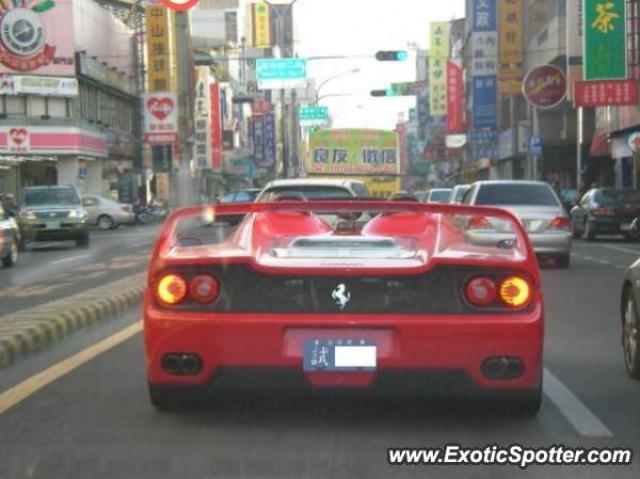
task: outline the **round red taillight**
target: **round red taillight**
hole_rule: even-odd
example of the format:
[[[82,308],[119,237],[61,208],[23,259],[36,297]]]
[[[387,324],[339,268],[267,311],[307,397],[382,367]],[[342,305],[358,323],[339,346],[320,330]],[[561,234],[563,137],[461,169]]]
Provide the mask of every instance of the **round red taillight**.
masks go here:
[[[493,281],[487,278],[480,277],[470,280],[467,284],[465,290],[465,296],[468,301],[474,305],[479,306],[486,306],[492,303],[496,298],[496,287]]]
[[[196,302],[204,304],[213,302],[218,297],[219,291],[219,284],[215,277],[206,274],[202,274],[194,277],[190,282],[189,290],[190,296]]]
[[[167,274],[158,281],[156,288],[156,296],[160,302],[169,305],[176,305],[183,301],[186,297],[187,289],[186,283],[182,277],[174,274]]]
[[[515,308],[519,308],[527,305],[532,297],[532,289],[528,282],[523,278],[516,276],[512,276],[503,280],[500,286],[499,294],[502,301],[507,305]]]

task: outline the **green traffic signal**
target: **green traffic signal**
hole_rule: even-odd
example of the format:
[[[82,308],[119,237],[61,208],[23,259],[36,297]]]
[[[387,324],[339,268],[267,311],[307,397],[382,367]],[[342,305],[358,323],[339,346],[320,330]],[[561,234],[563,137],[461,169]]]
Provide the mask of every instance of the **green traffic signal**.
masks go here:
[[[403,61],[407,60],[408,56],[407,51],[379,51],[375,54],[375,58],[379,61]]]

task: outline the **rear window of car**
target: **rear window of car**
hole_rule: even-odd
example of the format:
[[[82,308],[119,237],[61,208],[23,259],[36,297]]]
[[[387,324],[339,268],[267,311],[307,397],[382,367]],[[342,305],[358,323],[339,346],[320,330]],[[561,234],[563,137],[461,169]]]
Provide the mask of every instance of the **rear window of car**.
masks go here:
[[[25,206],[54,205],[81,205],[80,199],[76,191],[71,188],[46,188],[48,189],[29,190],[25,190],[24,195],[24,202]]]
[[[274,187],[269,189],[260,196],[259,201],[266,202],[277,200],[279,196],[285,195],[300,196],[308,200],[336,199],[336,200],[353,198],[353,194],[347,189],[342,187],[322,186],[284,186],[280,187]]]
[[[453,201],[460,203],[464,197],[466,192],[471,188],[469,187],[459,187],[461,188],[456,188],[454,191],[454,196]]]
[[[608,205],[612,205],[624,203],[640,203],[640,191],[636,190],[624,190],[607,189],[596,191],[595,196],[596,203]]]
[[[481,186],[478,192],[475,203],[477,205],[520,205],[543,206],[559,206],[558,200],[549,186],[542,184],[487,184]]]
[[[449,201],[451,195],[451,191],[449,190],[444,190],[442,191],[433,191],[430,193],[429,200],[432,201],[437,201],[444,202]]]

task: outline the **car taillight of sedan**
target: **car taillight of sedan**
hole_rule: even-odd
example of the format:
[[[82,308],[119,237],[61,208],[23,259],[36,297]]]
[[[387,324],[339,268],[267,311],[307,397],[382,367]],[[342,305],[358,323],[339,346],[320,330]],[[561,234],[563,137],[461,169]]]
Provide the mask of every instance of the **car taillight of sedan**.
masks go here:
[[[130,205],[121,205],[121,210],[126,213],[131,213],[133,210],[132,206]]]
[[[571,222],[569,218],[565,217],[557,217],[551,221],[548,228],[552,230],[567,231],[571,231]]]
[[[593,209],[592,214],[594,216],[614,216],[616,213],[614,209],[610,208],[598,208],[594,210]]]

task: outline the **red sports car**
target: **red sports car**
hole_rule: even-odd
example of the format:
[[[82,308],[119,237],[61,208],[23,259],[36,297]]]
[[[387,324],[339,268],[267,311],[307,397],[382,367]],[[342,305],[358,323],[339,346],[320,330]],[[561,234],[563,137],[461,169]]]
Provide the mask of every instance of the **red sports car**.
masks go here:
[[[508,397],[521,413],[536,414],[542,396],[543,304],[538,266],[527,236],[517,219],[506,211],[492,208],[377,201],[287,201],[271,203],[238,204],[185,208],[170,215],[155,246],[149,273],[144,305],[144,331],[151,402],[161,410],[172,409],[185,397],[197,393],[223,370],[250,368],[286,369],[303,374],[311,385],[319,387],[361,387],[373,385],[383,373],[451,371],[464,374],[482,390],[491,390]],[[244,217],[236,226],[225,222],[225,217]],[[488,237],[497,238],[494,244],[487,243]]]

